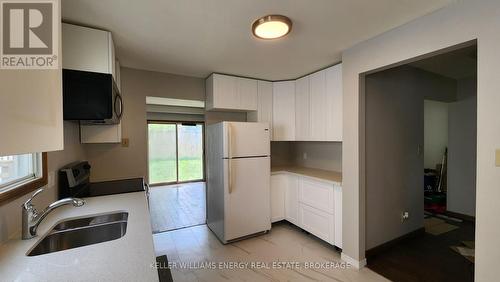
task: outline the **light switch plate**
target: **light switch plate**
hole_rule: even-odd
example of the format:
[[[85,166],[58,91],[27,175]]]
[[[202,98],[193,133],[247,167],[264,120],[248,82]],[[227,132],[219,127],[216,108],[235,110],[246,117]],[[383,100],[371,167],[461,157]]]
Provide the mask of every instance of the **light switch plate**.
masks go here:
[[[50,171],[48,175],[48,187],[53,187],[55,184],[55,173],[54,171]]]
[[[122,142],[121,143],[122,147],[129,147],[129,138],[122,138]]]
[[[496,149],[495,156],[495,163],[496,167],[500,167],[500,149]]]

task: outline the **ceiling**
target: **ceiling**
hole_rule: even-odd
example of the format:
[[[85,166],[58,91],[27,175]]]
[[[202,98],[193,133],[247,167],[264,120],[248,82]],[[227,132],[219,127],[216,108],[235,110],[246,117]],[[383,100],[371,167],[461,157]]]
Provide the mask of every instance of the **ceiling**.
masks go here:
[[[447,5],[454,0],[301,0],[151,0],[144,1],[99,0],[63,0],[62,5],[63,20],[112,31],[118,57],[123,66],[198,77],[205,77],[213,72],[217,72],[273,80],[290,79],[298,77],[335,63],[341,61],[341,51],[357,43],[377,35]],[[251,26],[254,20],[268,14],[284,14],[293,20],[293,30],[287,37],[273,41],[257,40],[251,33]]]
[[[475,76],[477,72],[477,45],[464,48],[438,55],[425,59],[411,63],[408,65],[430,72],[454,79],[460,79]]]

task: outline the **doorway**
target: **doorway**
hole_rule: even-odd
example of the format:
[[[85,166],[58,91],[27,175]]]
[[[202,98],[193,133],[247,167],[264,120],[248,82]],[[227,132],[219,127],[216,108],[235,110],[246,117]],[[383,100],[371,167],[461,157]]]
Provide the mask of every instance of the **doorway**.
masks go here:
[[[148,121],[148,147],[149,181],[152,186],[171,184],[176,184],[190,182],[198,182],[204,180],[204,123],[181,122]]]
[[[204,123],[198,122],[148,121],[148,153],[149,181],[151,185],[150,196],[150,208],[153,232],[156,233],[169,231],[206,223],[206,189],[204,179],[205,175],[204,154]]]
[[[365,115],[366,242],[366,255],[369,268],[393,281],[473,281],[474,275],[476,167],[477,95],[477,47],[475,42],[430,57],[365,75]]]

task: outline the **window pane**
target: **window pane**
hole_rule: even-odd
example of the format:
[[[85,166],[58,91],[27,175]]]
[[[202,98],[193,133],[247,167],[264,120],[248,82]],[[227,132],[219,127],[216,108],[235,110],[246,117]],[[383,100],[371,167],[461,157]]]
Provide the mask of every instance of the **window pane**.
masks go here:
[[[156,183],[173,182],[177,181],[176,174],[177,174],[176,159],[176,124],[148,124],[149,146],[149,177],[150,183]]]
[[[179,170],[179,182],[186,181],[199,180],[203,179],[203,144],[202,127],[201,123],[196,125],[178,125],[178,154],[179,158],[178,162]]]
[[[25,177],[34,175],[34,154],[23,154],[25,155],[4,156],[0,157],[0,186],[14,181]]]

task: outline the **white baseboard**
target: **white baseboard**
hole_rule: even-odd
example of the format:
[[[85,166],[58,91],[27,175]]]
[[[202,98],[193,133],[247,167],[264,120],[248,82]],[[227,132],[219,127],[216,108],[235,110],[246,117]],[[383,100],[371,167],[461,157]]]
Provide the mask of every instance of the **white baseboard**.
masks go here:
[[[360,269],[366,266],[367,262],[366,258],[360,261],[356,260],[342,252],[341,255],[341,259],[346,262],[348,263],[357,269]]]

